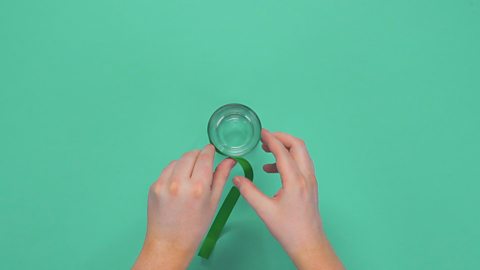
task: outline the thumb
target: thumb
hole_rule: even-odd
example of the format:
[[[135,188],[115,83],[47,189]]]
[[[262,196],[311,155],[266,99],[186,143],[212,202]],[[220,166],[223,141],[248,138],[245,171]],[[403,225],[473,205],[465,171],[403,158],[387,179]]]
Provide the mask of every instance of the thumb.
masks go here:
[[[253,182],[246,178],[241,176],[235,176],[233,180],[234,184],[239,190],[241,194],[245,199],[260,216],[266,212],[271,203],[271,198],[270,198],[259,190],[253,183]]]

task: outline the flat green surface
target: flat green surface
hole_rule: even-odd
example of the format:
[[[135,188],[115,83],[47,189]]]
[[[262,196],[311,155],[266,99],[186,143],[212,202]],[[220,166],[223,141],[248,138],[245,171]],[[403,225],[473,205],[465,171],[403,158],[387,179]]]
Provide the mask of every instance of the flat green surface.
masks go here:
[[[143,241],[146,221],[146,199],[148,187],[168,162],[186,151],[207,144],[206,125],[211,113],[219,106],[231,102],[243,103],[256,110],[265,128],[289,132],[305,140],[315,162],[319,180],[321,210],[327,233],[342,260],[349,269],[480,269],[480,194],[480,2],[476,0],[424,1],[337,1],[200,1],[14,0],[0,3],[0,269],[127,269],[132,265]],[[245,201],[241,198],[210,260],[203,262],[196,256],[190,269],[293,269],[292,263]],[[261,172],[261,164],[273,159],[258,149],[250,158],[255,168],[256,182],[266,193],[273,194],[279,186],[278,177]]]

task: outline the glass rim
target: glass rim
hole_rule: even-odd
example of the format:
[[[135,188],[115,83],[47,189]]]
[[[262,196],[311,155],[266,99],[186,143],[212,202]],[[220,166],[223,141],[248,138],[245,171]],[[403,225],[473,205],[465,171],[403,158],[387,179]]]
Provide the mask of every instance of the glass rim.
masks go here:
[[[229,103],[221,106],[214,111],[211,115],[207,125],[207,132],[209,141],[215,148],[217,152],[223,155],[228,156],[242,156],[250,152],[255,149],[258,144],[260,140],[261,136],[262,125],[260,119],[255,111],[249,107],[243,104],[237,103]],[[234,107],[232,108],[238,107],[245,110],[246,112],[251,113],[254,119],[249,122],[258,125],[258,138],[256,138],[255,142],[244,151],[242,151],[239,153],[225,153],[217,146],[212,138],[211,129],[213,123],[212,122],[220,111],[224,110],[227,107]]]

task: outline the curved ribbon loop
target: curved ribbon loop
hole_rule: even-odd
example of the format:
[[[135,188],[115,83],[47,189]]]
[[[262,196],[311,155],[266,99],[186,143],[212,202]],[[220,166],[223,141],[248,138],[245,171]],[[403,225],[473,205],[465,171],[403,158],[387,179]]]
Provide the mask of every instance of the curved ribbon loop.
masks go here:
[[[232,187],[229,192],[217,214],[202,244],[197,255],[205,259],[208,259],[213,250],[228,219],[240,195],[239,191],[236,187]],[[246,159],[239,157],[229,157],[235,160],[240,164],[244,172],[245,177],[253,182],[253,170],[251,165]]]

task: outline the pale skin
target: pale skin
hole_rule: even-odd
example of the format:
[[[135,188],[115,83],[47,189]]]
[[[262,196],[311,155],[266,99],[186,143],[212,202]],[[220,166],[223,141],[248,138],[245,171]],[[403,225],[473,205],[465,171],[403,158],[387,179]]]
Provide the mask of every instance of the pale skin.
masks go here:
[[[187,268],[203,239],[214,217],[224,186],[235,163],[233,159],[224,159],[214,171],[213,164],[215,149],[210,143],[202,149],[185,153],[180,159],[171,162],[162,172],[159,178],[150,188],[148,199],[148,217],[146,238],[142,249],[133,269],[137,270],[150,269],[163,269],[174,270]],[[299,270],[344,269],[341,262],[335,254],[324,232],[319,212],[317,184],[313,163],[303,141],[286,133],[276,132],[272,133],[263,128],[262,133],[262,149],[275,155],[276,163],[263,165],[263,169],[268,173],[278,173],[283,185],[274,196],[270,197],[261,192],[251,181],[241,176],[235,176],[233,180],[241,194],[263,221],[269,230],[288,254]]]

